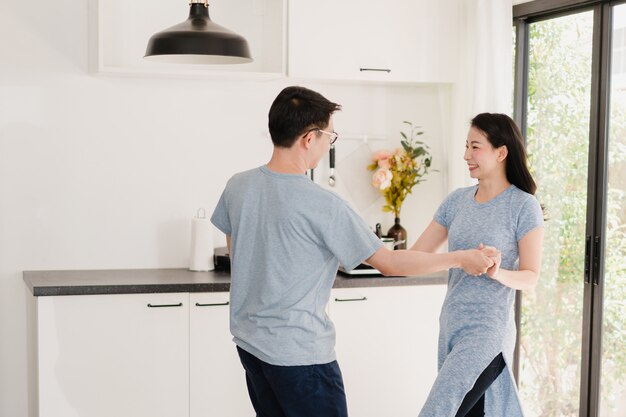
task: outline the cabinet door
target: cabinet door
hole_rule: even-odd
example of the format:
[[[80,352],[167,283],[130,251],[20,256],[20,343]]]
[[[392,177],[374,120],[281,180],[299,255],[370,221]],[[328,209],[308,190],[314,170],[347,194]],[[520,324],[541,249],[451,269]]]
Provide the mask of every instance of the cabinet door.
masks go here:
[[[395,70],[390,74],[394,80],[399,81],[425,83],[448,83],[455,82],[457,77],[457,58],[458,52],[459,0],[392,0],[391,13],[389,31],[392,42],[386,46],[391,51],[390,66]]]
[[[386,81],[422,83],[454,82],[457,37],[458,0],[446,0],[435,2],[428,0],[391,0],[384,2],[365,3],[357,0],[320,0],[315,2],[291,1],[289,7],[289,75],[295,77],[342,80]]]
[[[347,80],[364,79],[374,77],[384,80],[390,75],[383,71],[360,71],[364,69],[386,69],[389,64],[384,46],[387,32],[379,29],[386,24],[376,24],[376,16],[386,21],[385,2],[368,3],[366,7],[359,0],[319,0],[314,2],[306,1],[291,1],[289,7],[289,75],[297,77]]]
[[[336,353],[342,370],[350,415],[362,417],[388,416],[401,417],[416,416],[424,402],[436,376],[438,325],[438,318],[446,289],[443,285],[345,289],[333,289],[329,310],[337,332]]]
[[[190,294],[190,403],[191,417],[217,416],[224,417],[251,417],[255,415],[248,396],[244,371],[236,352],[236,348],[229,330],[229,293],[204,293]]]
[[[189,353],[188,314],[188,293],[173,294],[103,295],[38,297],[38,329],[39,409],[41,417],[90,417],[131,416],[135,417],[178,416],[188,415]]]

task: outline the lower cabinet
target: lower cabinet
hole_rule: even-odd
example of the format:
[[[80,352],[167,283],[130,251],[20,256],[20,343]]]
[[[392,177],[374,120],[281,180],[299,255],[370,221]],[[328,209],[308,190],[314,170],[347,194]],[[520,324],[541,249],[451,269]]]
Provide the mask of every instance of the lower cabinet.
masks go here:
[[[104,417],[119,416],[148,417],[189,415],[189,321],[188,294],[154,294],[65,296],[37,297],[38,379],[38,408],[40,417]]]
[[[247,395],[244,371],[239,362],[228,328],[228,293],[183,293],[36,297],[36,364],[35,377],[38,381],[30,416],[51,417],[109,417],[113,416],[154,417],[190,416],[253,417],[254,413]]]
[[[335,325],[337,334],[336,349],[339,364],[343,372],[349,415],[357,417],[378,417],[383,416],[406,417],[418,415],[437,373],[437,354],[438,318],[447,287],[443,285],[421,286],[333,289],[328,313]]]
[[[30,310],[32,339],[30,417],[107,417],[114,416],[155,417],[190,416],[251,417],[255,415],[248,397],[244,373],[228,328],[229,293],[176,293],[31,297]],[[416,416],[436,375],[437,320],[446,289],[443,285],[421,286],[333,289],[329,307],[329,314],[337,329],[337,355],[343,373],[350,415],[355,417]]]
[[[190,413],[191,417],[206,417],[210,416],[229,417],[253,417],[255,413],[250,402],[246,386],[245,372],[239,360],[229,329],[229,293],[191,293],[189,297],[190,317]]]

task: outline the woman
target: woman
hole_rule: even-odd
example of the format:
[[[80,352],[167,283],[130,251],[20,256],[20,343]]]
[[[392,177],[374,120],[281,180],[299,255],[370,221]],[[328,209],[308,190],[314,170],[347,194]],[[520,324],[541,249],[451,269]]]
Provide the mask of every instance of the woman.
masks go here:
[[[411,249],[421,251],[434,252],[447,241],[449,251],[473,248],[488,245],[501,250],[494,264],[484,275],[471,276],[459,269],[451,269],[449,273],[448,290],[440,316],[438,375],[419,417],[503,416],[514,417],[523,415],[511,369],[515,339],[514,302],[515,290],[533,290],[539,277],[543,236],[543,216],[541,207],[534,196],[536,185],[527,167],[526,156],[521,133],[511,118],[503,114],[481,113],[472,120],[467,139],[464,157],[471,177],[479,180],[478,185],[459,189],[450,194],[436,212],[434,219]]]

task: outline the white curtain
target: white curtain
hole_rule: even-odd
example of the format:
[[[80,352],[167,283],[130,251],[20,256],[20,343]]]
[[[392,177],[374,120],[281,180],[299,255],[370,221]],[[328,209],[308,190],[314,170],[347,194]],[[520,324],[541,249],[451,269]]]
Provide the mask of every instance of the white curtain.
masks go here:
[[[457,83],[452,87],[451,94],[452,109],[450,134],[447,143],[448,165],[447,174],[449,191],[472,184],[463,156],[466,137],[470,120],[477,114],[483,112],[492,112],[512,114],[513,78],[512,55],[513,51],[512,0],[460,0],[459,29],[459,59]]]

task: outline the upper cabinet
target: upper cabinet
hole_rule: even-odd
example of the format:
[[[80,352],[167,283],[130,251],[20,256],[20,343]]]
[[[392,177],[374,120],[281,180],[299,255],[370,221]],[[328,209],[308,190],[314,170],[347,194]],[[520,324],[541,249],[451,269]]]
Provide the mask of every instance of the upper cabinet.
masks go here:
[[[458,36],[459,0],[390,0],[383,2],[365,2],[358,0],[332,0],[304,1],[297,0],[289,2],[289,19],[288,74],[292,77],[337,80],[419,83],[455,83]]]
[[[90,14],[90,67],[93,72],[105,74],[243,78],[262,79],[282,78],[287,73],[290,77],[347,81],[383,81],[413,83],[446,83],[455,82],[460,0],[390,0],[383,2],[364,2],[356,0],[291,0],[287,8],[287,0],[211,0],[208,13],[213,21],[245,37],[249,43],[254,61],[248,64],[224,65],[171,64],[150,61],[143,58],[148,41],[153,34],[183,21],[188,17],[189,9],[188,2],[180,0],[89,0]]]
[[[285,55],[286,47],[286,0],[210,0],[209,13],[211,20],[245,37],[249,44],[254,61],[248,64],[226,65],[217,65],[177,64],[153,62],[143,58],[149,38],[155,33],[186,20],[189,14],[188,1],[178,0],[90,0],[89,6],[90,18],[90,67],[93,72],[126,75],[144,75],[208,77],[223,76],[260,79],[284,77],[286,61]]]

